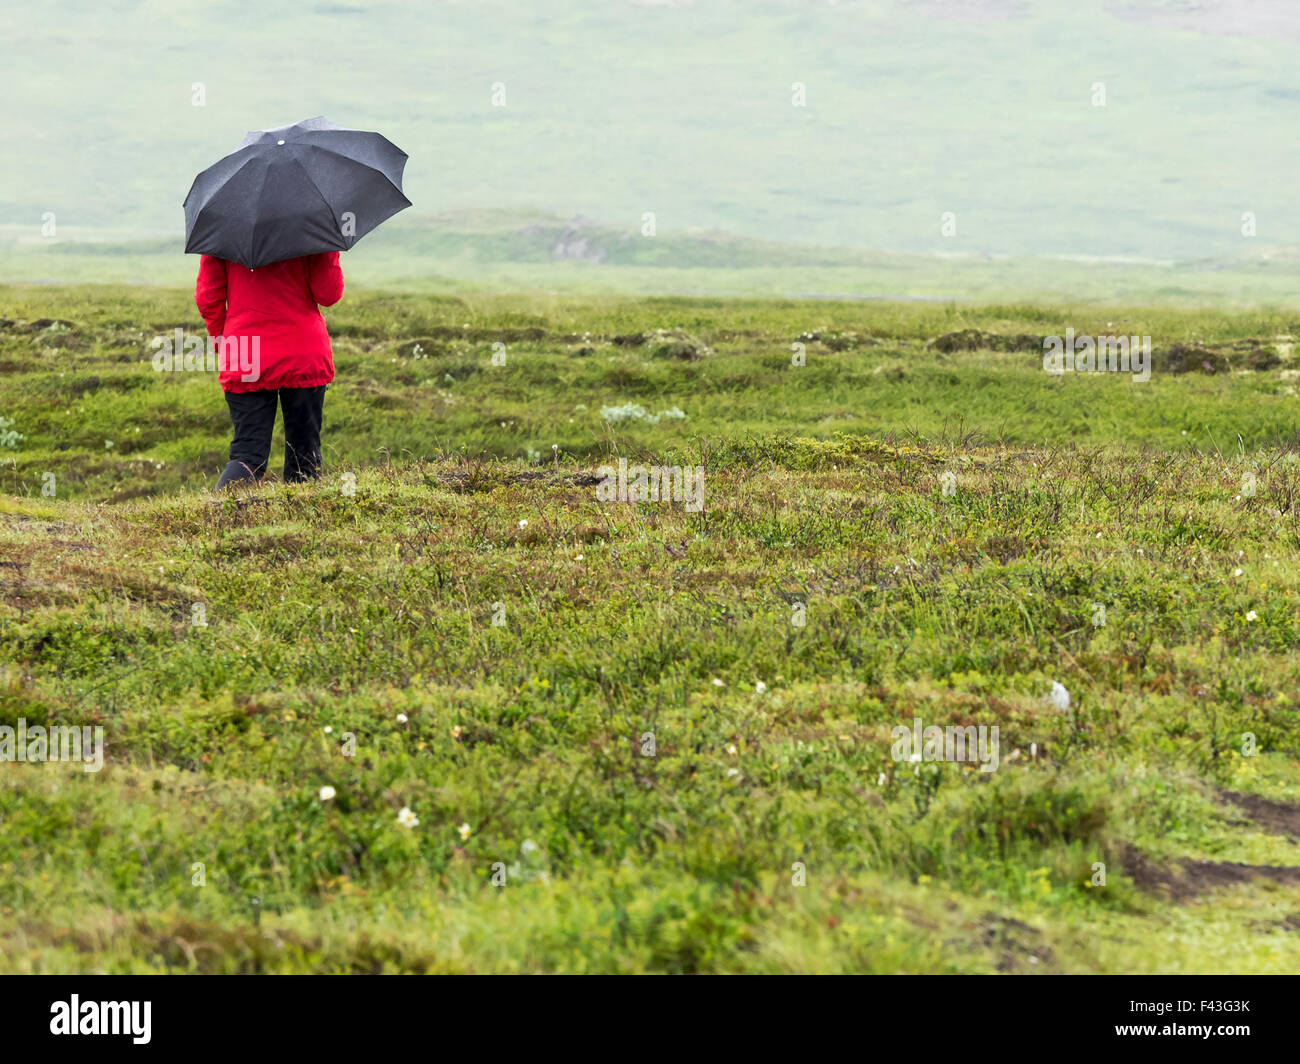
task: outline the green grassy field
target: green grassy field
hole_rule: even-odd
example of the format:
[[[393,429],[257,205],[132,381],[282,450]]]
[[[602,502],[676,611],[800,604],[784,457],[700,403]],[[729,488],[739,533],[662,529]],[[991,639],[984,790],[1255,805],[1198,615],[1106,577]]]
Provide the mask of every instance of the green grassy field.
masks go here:
[[[202,373],[154,373],[150,339],[201,323],[183,288],[0,286],[0,723],[102,725],[105,767],[0,763],[0,967],[7,971],[1285,972],[1300,968],[1300,716],[1298,320],[1289,311],[1187,311],[1166,307],[851,303],[565,295],[350,293],[328,313],[339,375],[326,400],[326,477],[307,487],[277,483],[215,497],[229,425],[216,381]],[[1045,374],[1041,337],[1075,333],[1151,335],[1153,379]],[[616,460],[704,468],[706,505],[602,503],[593,474]],[[894,760],[891,728],[923,724],[1000,728],[1000,766]],[[1055,681],[1071,694],[1067,709],[1046,700]]]

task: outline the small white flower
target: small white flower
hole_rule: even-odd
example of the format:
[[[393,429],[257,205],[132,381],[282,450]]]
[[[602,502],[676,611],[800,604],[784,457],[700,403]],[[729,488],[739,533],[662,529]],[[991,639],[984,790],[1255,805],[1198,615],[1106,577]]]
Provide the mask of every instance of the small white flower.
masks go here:
[[[729,744],[726,748],[727,754],[732,755],[737,754],[737,747],[733,744]]]
[[[518,524],[518,528],[522,529],[527,527],[528,523],[526,519],[521,519]]]
[[[1242,575],[1243,571],[1241,568],[1236,568],[1233,573],[1234,577],[1238,577]]]
[[[397,820],[398,824],[409,829],[419,825],[419,820],[409,807],[403,807],[397,815]]]
[[[758,681],[755,686],[756,693],[761,694],[765,693],[767,690],[767,685],[762,681]]]
[[[1069,709],[1070,705],[1070,695],[1066,688],[1058,681],[1052,681],[1051,689],[1045,700],[1054,708],[1060,711],[1065,711]]]
[[[913,753],[910,758],[910,762],[915,764],[922,762],[922,756],[919,752],[917,753]]]
[[[1252,610],[1247,612],[1245,619],[1249,622],[1253,622],[1257,619],[1257,615],[1256,611]]]
[[[877,784],[878,786],[883,787],[886,785],[887,779],[886,774],[882,772],[879,774]]]
[[[332,726],[325,726],[323,730],[327,735],[332,733]]]
[[[584,560],[584,556],[581,552],[575,556],[575,560],[580,562]]]
[[[726,686],[725,682],[718,678],[713,678],[711,682],[713,686],[721,688]]]
[[[326,785],[321,787],[319,791],[319,799],[323,802],[331,800],[336,796],[336,791],[334,787]]]
[[[726,771],[729,778],[733,778],[739,776],[739,770],[733,768]]]
[[[462,840],[468,840],[472,830],[468,823],[462,823],[458,829],[458,832]]]
[[[397,722],[400,724],[404,724],[408,722],[408,716],[403,713],[399,713],[396,718]]]
[[[450,733],[452,738],[457,741],[461,739],[463,732],[461,727],[458,725],[452,728]]]

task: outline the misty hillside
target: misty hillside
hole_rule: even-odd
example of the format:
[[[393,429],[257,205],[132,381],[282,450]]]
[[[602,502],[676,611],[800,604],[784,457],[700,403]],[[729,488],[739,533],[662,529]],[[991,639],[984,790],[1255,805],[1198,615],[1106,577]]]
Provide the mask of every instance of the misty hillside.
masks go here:
[[[40,230],[42,215],[52,211],[60,228],[124,231],[136,239],[174,240],[182,225],[181,203],[195,173],[234,148],[247,130],[322,114],[341,124],[381,130],[410,154],[405,187],[416,208],[368,239],[398,248],[421,233],[421,216],[490,207],[592,218],[618,232],[639,233],[645,212],[653,212],[658,237],[722,230],[755,240],[916,253],[1049,254],[1187,259],[1234,255],[1257,245],[1300,244],[1300,222],[1291,202],[1300,146],[1289,134],[1300,86],[1294,55],[1300,18],[1273,1],[1175,3],[1153,0],[1037,5],[1000,0],[731,4],[719,2],[577,4],[336,2],[291,9],[223,1],[180,8],[172,3],[56,1],[11,7],[2,49],[5,80],[22,91],[0,127],[0,224]],[[652,251],[613,243],[607,261]],[[1242,236],[1242,214],[1255,213],[1257,236]],[[955,234],[941,234],[943,212],[955,214]],[[528,254],[549,258],[549,232]]]

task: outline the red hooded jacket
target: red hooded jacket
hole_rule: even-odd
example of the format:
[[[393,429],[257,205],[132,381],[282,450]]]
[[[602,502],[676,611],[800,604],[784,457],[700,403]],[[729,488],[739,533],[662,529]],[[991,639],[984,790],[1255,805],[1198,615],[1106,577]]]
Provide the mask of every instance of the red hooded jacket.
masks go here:
[[[343,295],[344,283],[337,250],[278,262],[253,271],[233,262],[203,254],[196,283],[195,300],[211,337],[223,337],[233,346],[237,341],[249,343],[258,356],[256,380],[248,380],[233,356],[219,374],[220,385],[226,392],[244,392],[292,387],[315,387],[330,383],[335,378],[330,339],[318,305],[333,306]]]

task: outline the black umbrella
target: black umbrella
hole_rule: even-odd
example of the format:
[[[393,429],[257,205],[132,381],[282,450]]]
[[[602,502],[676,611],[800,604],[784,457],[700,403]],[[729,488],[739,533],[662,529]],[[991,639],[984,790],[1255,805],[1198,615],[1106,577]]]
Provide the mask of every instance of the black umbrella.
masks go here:
[[[320,117],[273,129],[249,132],[239,148],[197,176],[184,203],[186,222],[186,252],[214,255],[254,269],[277,261],[321,252],[347,249],[390,216],[411,205],[401,190],[402,172],[408,156],[380,134],[341,128]]]

